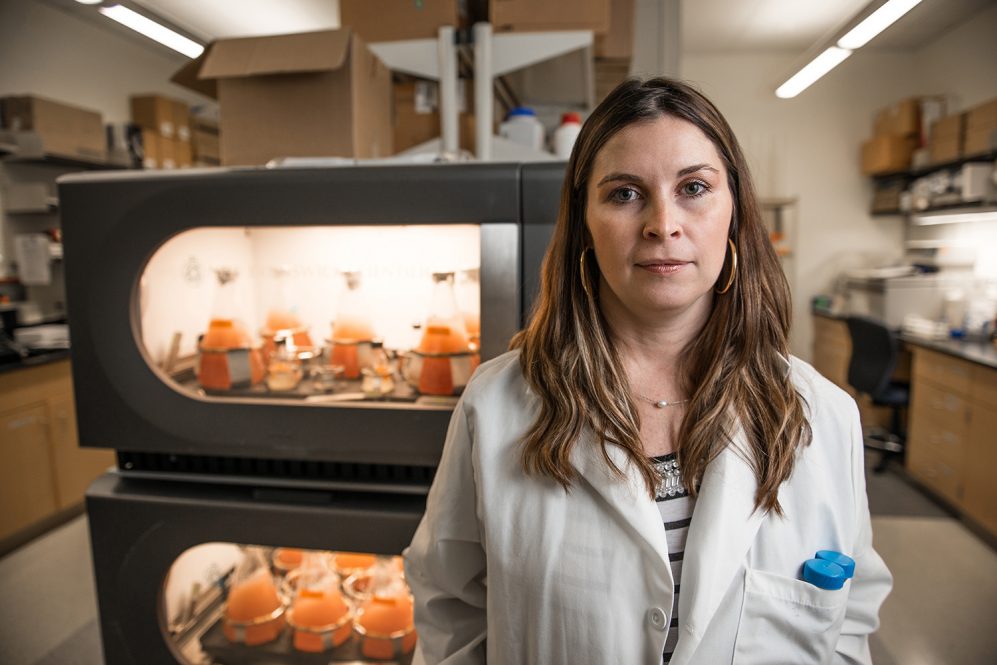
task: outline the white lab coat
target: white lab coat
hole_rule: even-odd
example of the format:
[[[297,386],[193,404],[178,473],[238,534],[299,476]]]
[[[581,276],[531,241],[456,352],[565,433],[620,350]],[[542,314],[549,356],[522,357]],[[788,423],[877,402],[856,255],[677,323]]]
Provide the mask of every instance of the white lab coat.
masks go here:
[[[538,401],[522,377],[517,351],[480,366],[454,413],[424,517],[405,556],[407,578],[415,597],[419,643],[414,663],[488,663],[492,665],[659,665],[672,616],[673,581],[662,520],[640,477],[618,447],[609,446],[610,456],[627,472],[624,480],[610,472],[590,431],[575,444],[570,459],[579,476],[569,493],[551,481],[523,474],[520,441],[538,413]],[[873,548],[865,487],[861,430],[854,401],[801,360],[791,360],[792,379],[807,403],[814,441],[800,452],[793,474],[780,488],[779,498],[785,518],[753,511],[756,479],[736,448],[744,444],[741,436],[706,469],[688,533],[679,596],[679,635],[671,665],[869,663],[867,636],[878,627],[878,609],[892,586],[891,575]],[[838,550],[856,559],[855,577],[839,591],[822,590],[801,580],[801,565],[821,549]]]

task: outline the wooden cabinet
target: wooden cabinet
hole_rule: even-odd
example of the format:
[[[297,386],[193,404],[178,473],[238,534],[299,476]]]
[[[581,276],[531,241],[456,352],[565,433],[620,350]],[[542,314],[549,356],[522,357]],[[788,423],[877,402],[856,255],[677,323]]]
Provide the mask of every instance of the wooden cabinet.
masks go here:
[[[997,467],[997,370],[927,349],[914,348],[911,413],[906,462],[910,475],[997,536],[997,484],[993,477],[993,469]]]
[[[0,507],[0,540],[53,515],[60,510],[81,504],[87,486],[106,469],[114,464],[114,451],[80,449],[78,444],[69,360],[63,360],[43,365],[0,373]]]
[[[814,326],[813,366],[824,376],[854,397],[858,405],[863,426],[867,428],[875,427],[889,429],[893,412],[889,408],[874,406],[868,396],[860,396],[848,383],[848,367],[850,362],[852,349],[850,335],[845,320],[816,314],[813,318]],[[894,380],[908,380],[910,373],[910,354],[903,349],[898,356],[897,366],[893,376]]]
[[[51,452],[48,440],[48,426],[46,409],[44,403],[34,403],[0,411],[0,507],[0,538],[5,537],[53,513],[57,508],[57,499],[52,474]]]

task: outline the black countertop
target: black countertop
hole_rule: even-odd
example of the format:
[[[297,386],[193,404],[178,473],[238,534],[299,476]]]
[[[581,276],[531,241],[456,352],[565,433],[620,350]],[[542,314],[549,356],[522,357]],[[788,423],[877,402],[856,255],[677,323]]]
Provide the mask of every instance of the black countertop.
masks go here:
[[[969,341],[958,339],[929,339],[910,334],[901,334],[900,338],[905,344],[918,346],[992,368],[997,370],[997,346],[991,341]]]
[[[939,352],[991,368],[997,369],[997,347],[993,342],[968,340],[954,338],[940,339],[935,339],[923,337],[913,334],[900,332],[899,337],[905,344],[918,346]],[[848,318],[846,314],[822,309],[812,308],[812,314],[834,320],[844,321]]]
[[[59,350],[41,351],[36,351],[27,357],[15,362],[0,363],[0,375],[69,359],[70,355],[69,349],[57,349]]]

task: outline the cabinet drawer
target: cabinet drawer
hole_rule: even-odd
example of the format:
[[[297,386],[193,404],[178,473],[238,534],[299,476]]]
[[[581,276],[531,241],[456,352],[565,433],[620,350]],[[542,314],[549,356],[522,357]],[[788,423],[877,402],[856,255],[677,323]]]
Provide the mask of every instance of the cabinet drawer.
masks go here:
[[[968,401],[960,395],[924,382],[920,382],[914,385],[912,398],[910,431],[912,435],[918,435],[933,443],[953,443],[956,439],[961,440],[965,439],[968,429],[970,407]]]
[[[922,483],[957,507],[961,505],[962,485],[961,474],[954,468],[929,453],[923,454],[915,452],[916,448],[912,447],[908,452],[907,466],[910,473]]]
[[[973,367],[972,399],[978,403],[986,406],[997,411],[997,369],[986,367],[981,365]]]
[[[924,349],[917,349],[915,353],[914,370],[914,381],[919,383],[924,379],[963,395],[969,395],[974,367],[972,363],[954,358],[947,355]]]

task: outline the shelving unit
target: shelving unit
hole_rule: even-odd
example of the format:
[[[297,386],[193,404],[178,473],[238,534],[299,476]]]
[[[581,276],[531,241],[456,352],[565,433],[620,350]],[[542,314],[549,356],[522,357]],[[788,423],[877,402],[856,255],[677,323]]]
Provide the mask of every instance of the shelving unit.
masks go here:
[[[22,234],[45,234],[55,237],[52,231],[59,228],[59,204],[55,186],[56,178],[67,173],[92,170],[124,169],[129,165],[66,155],[53,154],[47,151],[40,135],[32,131],[6,131],[0,131],[0,282],[7,284],[22,284],[24,292],[17,295],[37,305],[29,310],[21,308],[22,323],[37,323],[65,317],[65,291],[62,272],[62,245],[53,240],[47,251],[49,283],[24,284],[23,270],[17,267],[17,237]]]
[[[905,211],[898,209],[869,211],[872,217],[883,217],[906,216],[914,225],[926,225],[959,221],[951,217],[966,216],[965,221],[973,221],[973,216],[986,215],[997,219],[993,201],[971,202],[958,201],[951,204],[932,206],[926,209]],[[915,169],[872,175],[872,179],[876,188],[899,187],[906,191],[915,180],[937,173],[956,170],[966,164],[977,163],[992,163],[997,161],[997,150],[991,152],[968,156],[955,160],[933,164]],[[932,221],[931,217],[947,218],[943,221]],[[918,218],[927,221],[917,221]]]
[[[494,82],[497,77],[580,49],[585,50],[587,65],[576,95],[587,107],[591,107],[594,96],[594,76],[589,53],[593,44],[592,31],[569,31],[493,34],[491,24],[478,22],[473,28],[475,84],[474,95],[477,158],[482,161],[504,160],[537,161],[556,159],[550,153],[530,149],[493,135]],[[440,81],[441,138],[435,139],[410,149],[404,154],[439,153],[456,153],[458,149],[457,52],[454,28],[440,27],[437,40],[431,39],[372,43],[370,48],[391,70]]]

